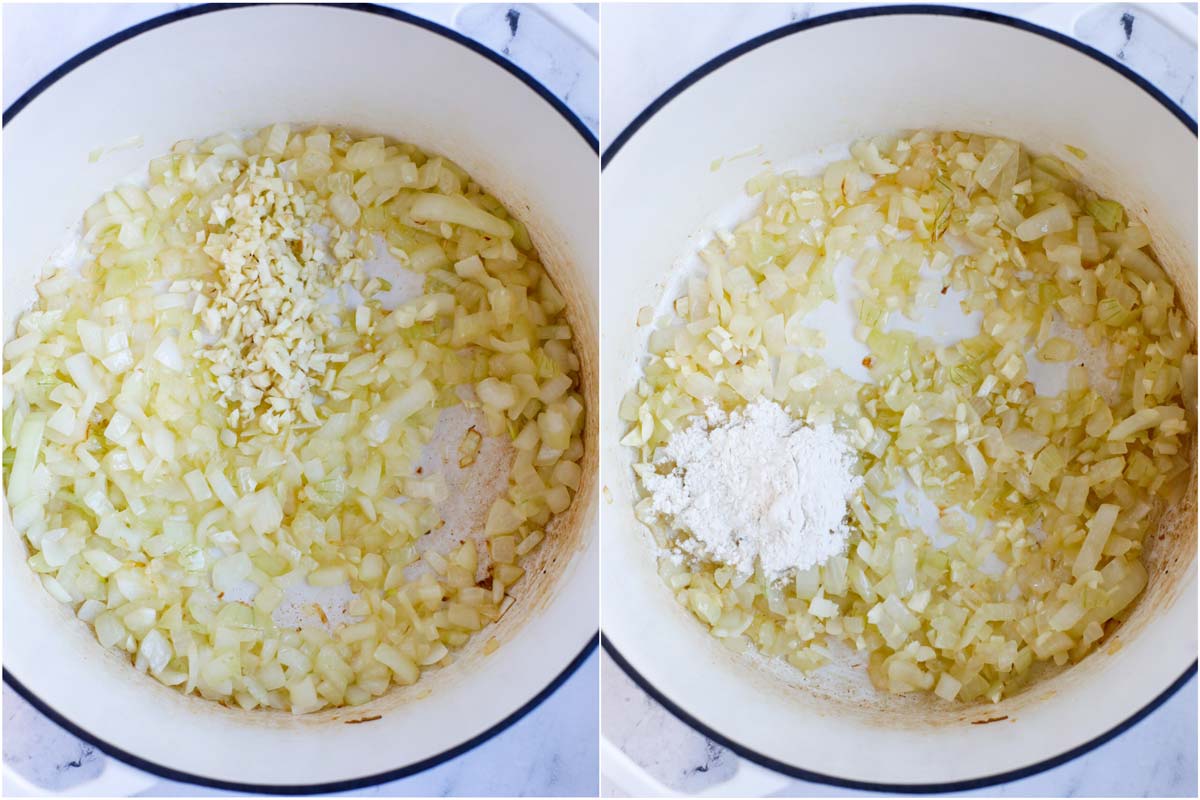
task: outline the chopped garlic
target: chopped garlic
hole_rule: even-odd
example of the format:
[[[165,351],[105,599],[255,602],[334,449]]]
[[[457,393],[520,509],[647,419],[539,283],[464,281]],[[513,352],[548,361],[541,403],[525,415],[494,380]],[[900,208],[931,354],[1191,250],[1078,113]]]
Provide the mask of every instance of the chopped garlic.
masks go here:
[[[322,297],[334,287],[347,284],[361,290],[364,282],[362,263],[348,244],[349,233],[339,237],[332,256],[312,231],[321,221],[321,206],[299,185],[281,178],[271,158],[252,158],[231,191],[214,204],[204,251],[218,263],[217,280],[204,288],[207,306],[202,313],[204,328],[218,340],[198,353],[210,362],[211,378],[226,404],[234,408],[228,416],[229,426],[237,428],[255,418],[265,431],[273,433],[296,419],[300,403],[310,405],[331,354],[326,349],[325,335],[333,329],[333,308],[321,304]],[[338,216],[339,220],[350,215],[344,210]]]

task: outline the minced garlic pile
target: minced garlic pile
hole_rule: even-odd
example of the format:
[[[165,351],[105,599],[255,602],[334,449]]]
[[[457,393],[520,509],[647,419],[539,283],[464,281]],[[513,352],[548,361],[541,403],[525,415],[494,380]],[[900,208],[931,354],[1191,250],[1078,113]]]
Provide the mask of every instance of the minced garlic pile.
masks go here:
[[[207,234],[204,250],[218,265],[217,278],[197,300],[194,311],[202,316],[203,328],[192,333],[201,346],[206,335],[217,338],[215,344],[199,350],[198,355],[211,361],[211,373],[225,403],[232,407],[227,420],[233,429],[255,416],[263,429],[274,434],[299,416],[309,423],[317,422],[312,393],[325,379],[328,364],[347,361],[346,354],[325,352],[324,337],[332,327],[333,308],[320,302],[329,291],[344,284],[363,289],[361,251],[370,247],[370,238],[359,237],[359,248],[350,248],[348,234],[334,228],[332,255],[314,233],[324,211],[313,192],[281,178],[273,160],[253,158],[230,191],[214,204],[209,222],[220,231]]]

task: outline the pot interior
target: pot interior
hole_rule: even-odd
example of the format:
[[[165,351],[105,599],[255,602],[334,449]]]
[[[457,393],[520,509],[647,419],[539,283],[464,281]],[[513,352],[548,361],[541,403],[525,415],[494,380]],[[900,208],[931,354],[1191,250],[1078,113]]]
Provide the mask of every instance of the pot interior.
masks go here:
[[[268,7],[235,8],[184,18],[142,33],[96,56],[59,79],[6,124],[4,322],[7,340],[19,315],[33,300],[35,279],[91,201],[180,140],[286,122],[335,126],[384,135],[453,159],[526,223],[547,269],[567,301],[587,406],[583,478],[578,495],[529,563],[517,602],[501,621],[476,635],[449,667],[429,671],[413,686],[396,689],[366,705],[297,717],[282,712],[233,710],[168,688],[132,669],[126,657],[101,649],[90,629],[44,591],[24,562],[28,557],[5,505],[5,668],[26,690],[93,738],[156,766],[210,779],[248,784],[311,785],[373,776],[435,759],[498,726],[555,682],[595,636],[597,612],[596,444],[598,247],[596,228],[598,184],[594,146],[578,127],[505,64],[411,21],[336,7]],[[137,137],[139,146],[113,150],[92,164],[88,154]],[[222,59],[212,60],[212,42],[222,42]],[[484,645],[493,637],[499,648],[485,654]],[[482,521],[486,507],[467,512]]]
[[[1034,765],[1085,743],[1124,722],[1172,684],[1195,660],[1195,469],[1187,501],[1163,514],[1145,557],[1151,580],[1126,622],[1078,666],[1050,674],[999,704],[960,704],[877,692],[869,684],[862,656],[848,652],[842,662],[806,676],[783,663],[731,652],[712,637],[675,601],[656,573],[652,540],[631,513],[636,500],[629,449],[615,444],[625,430],[615,411],[638,377],[645,338],[635,322],[639,307],[657,305],[673,279],[672,266],[695,249],[714,223],[713,214],[741,195],[745,181],[768,166],[840,157],[821,150],[868,136],[918,129],[980,132],[1015,139],[1034,152],[1065,156],[1070,144],[1089,153],[1080,167],[1085,183],[1121,202],[1151,229],[1159,259],[1174,281],[1190,320],[1196,320],[1196,138],[1190,127],[1127,77],[1065,44],[1001,22],[939,13],[887,13],[812,26],[740,54],[683,89],[636,130],[605,167],[603,251],[605,260],[602,413],[604,482],[613,504],[605,506],[604,623],[607,639],[648,685],[717,736],[759,756],[810,772],[856,781],[907,784],[976,779]],[[622,592],[611,591],[613,573],[622,574]]]

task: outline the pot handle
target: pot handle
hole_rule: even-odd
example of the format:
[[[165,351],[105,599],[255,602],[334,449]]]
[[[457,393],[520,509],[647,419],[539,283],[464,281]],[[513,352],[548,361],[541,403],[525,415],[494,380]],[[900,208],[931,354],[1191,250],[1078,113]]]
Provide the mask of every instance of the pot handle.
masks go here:
[[[531,6],[534,10],[549,22],[558,28],[586,50],[594,57],[599,58],[599,32],[598,23],[577,5],[569,3],[541,3]]]
[[[681,792],[671,788],[652,776],[614,743],[602,734],[601,739],[601,774],[633,797],[763,797],[787,788],[791,782],[790,778],[759,766],[743,758],[739,758],[736,772],[727,780],[694,793]]]
[[[1089,13],[1106,4],[1100,3],[1046,3],[1020,16],[1032,23],[1074,37],[1076,28],[1080,20]],[[1197,14],[1181,3],[1128,3],[1126,5],[1137,13],[1154,19],[1181,37],[1193,47],[1197,46]]]
[[[35,797],[50,796],[73,797],[130,797],[146,790],[158,783],[159,779],[155,776],[129,766],[110,756],[105,755],[101,773],[90,779],[58,791],[48,789],[33,782],[8,763],[3,763],[3,787],[5,796],[20,796]]]
[[[533,10],[544,19],[589,52],[592,56],[598,58],[599,54],[598,35],[598,23],[577,5],[569,3],[543,3],[530,6],[528,10]],[[458,19],[467,4],[455,3],[424,4],[418,12],[422,17],[453,30],[458,31]]]

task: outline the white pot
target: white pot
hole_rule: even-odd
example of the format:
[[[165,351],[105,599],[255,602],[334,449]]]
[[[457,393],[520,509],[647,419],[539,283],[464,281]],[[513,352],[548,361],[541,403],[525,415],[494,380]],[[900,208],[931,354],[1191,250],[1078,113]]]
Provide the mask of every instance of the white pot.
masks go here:
[[[34,280],[69,229],[99,195],[178,140],[283,121],[339,125],[409,141],[454,159],[528,224],[554,278],[569,300],[591,408],[595,409],[596,315],[598,291],[597,177],[595,140],[568,110],[528,76],[481,46],[427,22],[394,11],[287,5],[240,8],[193,9],[151,21],[109,40],[52,75],[5,115],[4,330],[11,337],[17,315],[32,301]],[[593,648],[596,636],[598,543],[595,494],[595,415],[589,411],[589,460],[583,489],[559,540],[543,554],[554,568],[531,575],[515,612],[477,638],[458,663],[365,706],[296,718],[284,714],[232,710],[165,688],[100,647],[90,630],[37,584],[5,505],[4,556],[4,679],[53,718],[106,752],[168,777],[246,790],[303,791],[344,789],[399,777],[451,758],[510,724],[556,688]],[[89,152],[136,135],[145,143],[89,163]],[[478,649],[490,635],[502,646],[486,657]],[[344,723],[375,715],[382,718],[363,724]]]
[[[970,130],[1014,137],[1036,151],[1063,154],[1066,143],[1086,150],[1085,181],[1115,197],[1153,229],[1157,251],[1178,287],[1190,317],[1196,319],[1197,207],[1196,124],[1130,70],[1064,36],[992,14],[945,7],[875,9],[823,17],[776,31],[720,56],[660,97],[606,152],[603,185],[602,472],[605,484],[602,613],[605,647],[642,686],[684,720],[745,757],[793,776],[864,789],[960,790],[1019,777],[1062,762],[1116,735],[1153,709],[1194,673],[1197,648],[1195,491],[1150,554],[1151,582],[1132,615],[1107,645],[1077,666],[996,705],[955,705],[857,692],[850,678],[834,674],[807,691],[793,675],[760,669],[719,645],[672,597],[657,575],[651,541],[635,518],[631,451],[618,445],[624,426],[616,414],[622,397],[636,379],[643,337],[636,322],[639,307],[658,303],[669,271],[712,212],[727,206],[766,159],[781,163],[867,135],[917,128]],[[714,172],[710,163],[762,146],[761,155],[728,160]]]

